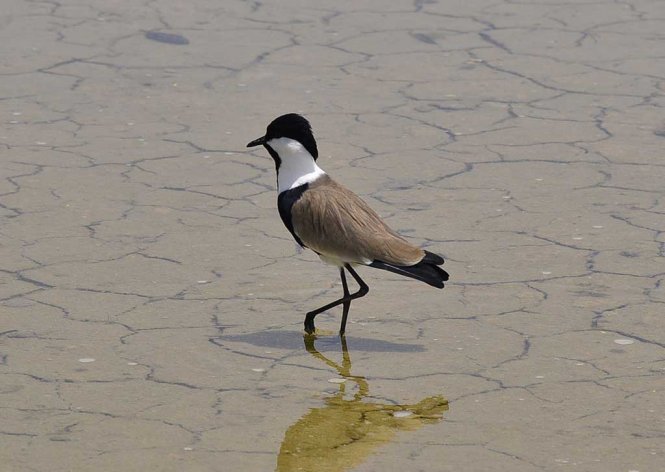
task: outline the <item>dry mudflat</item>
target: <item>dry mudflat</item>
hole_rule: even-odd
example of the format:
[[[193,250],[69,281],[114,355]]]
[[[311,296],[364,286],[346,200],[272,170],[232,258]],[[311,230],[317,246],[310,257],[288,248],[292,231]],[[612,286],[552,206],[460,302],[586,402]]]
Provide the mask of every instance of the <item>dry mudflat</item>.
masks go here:
[[[0,38],[0,469],[10,472],[121,471],[508,471],[659,472],[665,462],[665,153],[665,2],[656,0],[594,1],[279,1],[3,1]],[[303,313],[339,296],[338,273],[307,252],[299,254],[277,215],[274,168],[264,149],[245,149],[273,117],[294,110],[310,118],[319,142],[321,167],[367,200],[400,233],[446,258],[451,281],[443,291],[380,271],[358,269],[371,287],[370,295],[352,305],[345,346],[336,335],[338,310],[316,318],[322,333],[316,341],[302,338]]]

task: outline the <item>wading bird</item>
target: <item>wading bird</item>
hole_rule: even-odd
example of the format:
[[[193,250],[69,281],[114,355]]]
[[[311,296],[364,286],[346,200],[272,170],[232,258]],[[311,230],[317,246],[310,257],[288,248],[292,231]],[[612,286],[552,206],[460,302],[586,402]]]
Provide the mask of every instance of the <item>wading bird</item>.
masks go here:
[[[292,113],[278,117],[268,125],[265,135],[248,143],[246,147],[264,146],[275,162],[277,174],[278,192],[278,209],[282,220],[298,244],[317,253],[323,262],[339,267],[343,290],[343,297],[306,314],[304,325],[305,331],[310,334],[315,332],[314,317],[320,313],[341,304],[343,308],[340,335],[344,334],[351,301],[368,294],[369,288],[352,267],[362,265],[382,269],[419,280],[437,288],[442,288],[450,275],[440,267],[445,260],[440,256],[412,245],[385,224],[377,214],[359,197],[329,177],[317,164],[318,150],[309,122],[302,116]],[[345,273],[346,269],[359,285],[358,292],[349,293]]]

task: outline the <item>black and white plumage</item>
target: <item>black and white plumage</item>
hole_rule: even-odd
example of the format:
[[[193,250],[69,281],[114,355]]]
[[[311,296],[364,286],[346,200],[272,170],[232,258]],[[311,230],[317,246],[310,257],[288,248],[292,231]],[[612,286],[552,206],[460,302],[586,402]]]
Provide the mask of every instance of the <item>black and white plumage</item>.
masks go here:
[[[305,331],[311,334],[315,331],[314,316],[339,304],[343,304],[343,313],[340,335],[344,333],[351,300],[367,295],[369,288],[352,267],[362,265],[382,269],[419,280],[437,288],[442,288],[450,275],[440,267],[444,262],[442,257],[412,245],[385,224],[377,214],[359,197],[332,179],[316,164],[318,149],[309,123],[304,117],[293,113],[280,116],[270,123],[264,136],[248,143],[247,147],[263,145],[275,161],[278,186],[278,207],[280,216],[297,243],[316,252],[323,261],[339,267],[344,293],[344,297],[306,314]],[[359,285],[359,290],[353,294],[349,293],[344,270],[349,272]]]

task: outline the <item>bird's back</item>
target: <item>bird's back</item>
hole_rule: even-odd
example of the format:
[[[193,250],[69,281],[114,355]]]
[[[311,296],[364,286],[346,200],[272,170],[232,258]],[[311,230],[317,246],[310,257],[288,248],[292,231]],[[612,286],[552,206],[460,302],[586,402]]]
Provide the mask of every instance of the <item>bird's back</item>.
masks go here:
[[[377,214],[358,196],[333,180],[327,175],[323,175],[313,182],[309,183],[307,187],[292,204],[291,211],[293,233],[306,246],[327,258],[344,262],[367,264],[377,260],[404,266],[409,266],[418,263],[425,255],[424,251],[412,245],[385,224]]]

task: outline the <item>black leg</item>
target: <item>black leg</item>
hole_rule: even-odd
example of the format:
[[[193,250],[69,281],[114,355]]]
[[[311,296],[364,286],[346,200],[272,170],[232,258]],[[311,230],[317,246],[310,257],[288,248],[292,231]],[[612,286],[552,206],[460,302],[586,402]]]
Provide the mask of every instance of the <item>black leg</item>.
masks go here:
[[[345,267],[353,277],[358,284],[359,288],[358,292],[352,294],[353,299],[358,298],[365,296],[369,292],[369,288],[367,284],[363,281],[351,266],[350,264],[346,264]]]
[[[323,306],[306,314],[304,325],[305,331],[309,334],[313,334],[315,330],[314,320],[315,316],[322,312],[341,304],[344,304],[344,308],[342,324],[340,330],[340,334],[343,335],[345,330],[346,319],[348,315],[348,308],[352,300],[359,298],[367,294],[369,290],[369,288],[348,263],[345,267],[353,277],[359,285],[359,291],[349,295],[344,272],[344,268],[340,268],[340,273],[344,290],[344,296],[337,300]]]
[[[322,307],[307,313],[306,316],[304,326],[305,324],[305,331],[309,334],[313,334],[315,330],[314,319],[320,313],[336,306],[343,303],[350,305],[350,296],[346,282],[346,276],[345,278],[344,268],[340,268],[340,274],[344,291],[344,295],[342,298],[328,304]]]
[[[343,302],[343,307],[342,320],[340,330],[340,335],[343,335],[347,319],[351,301],[349,300]],[[348,290],[344,268],[340,268],[340,274],[342,282],[344,294],[344,298],[349,298],[350,294]]]
[[[351,300],[365,296],[369,292],[369,288],[366,284],[352,268],[349,264],[346,264],[345,267],[357,282],[359,286],[359,290],[355,293],[351,295],[349,301],[345,303],[344,308],[340,330],[339,335],[343,336],[345,332],[346,323]],[[344,277],[342,282],[345,282]]]

